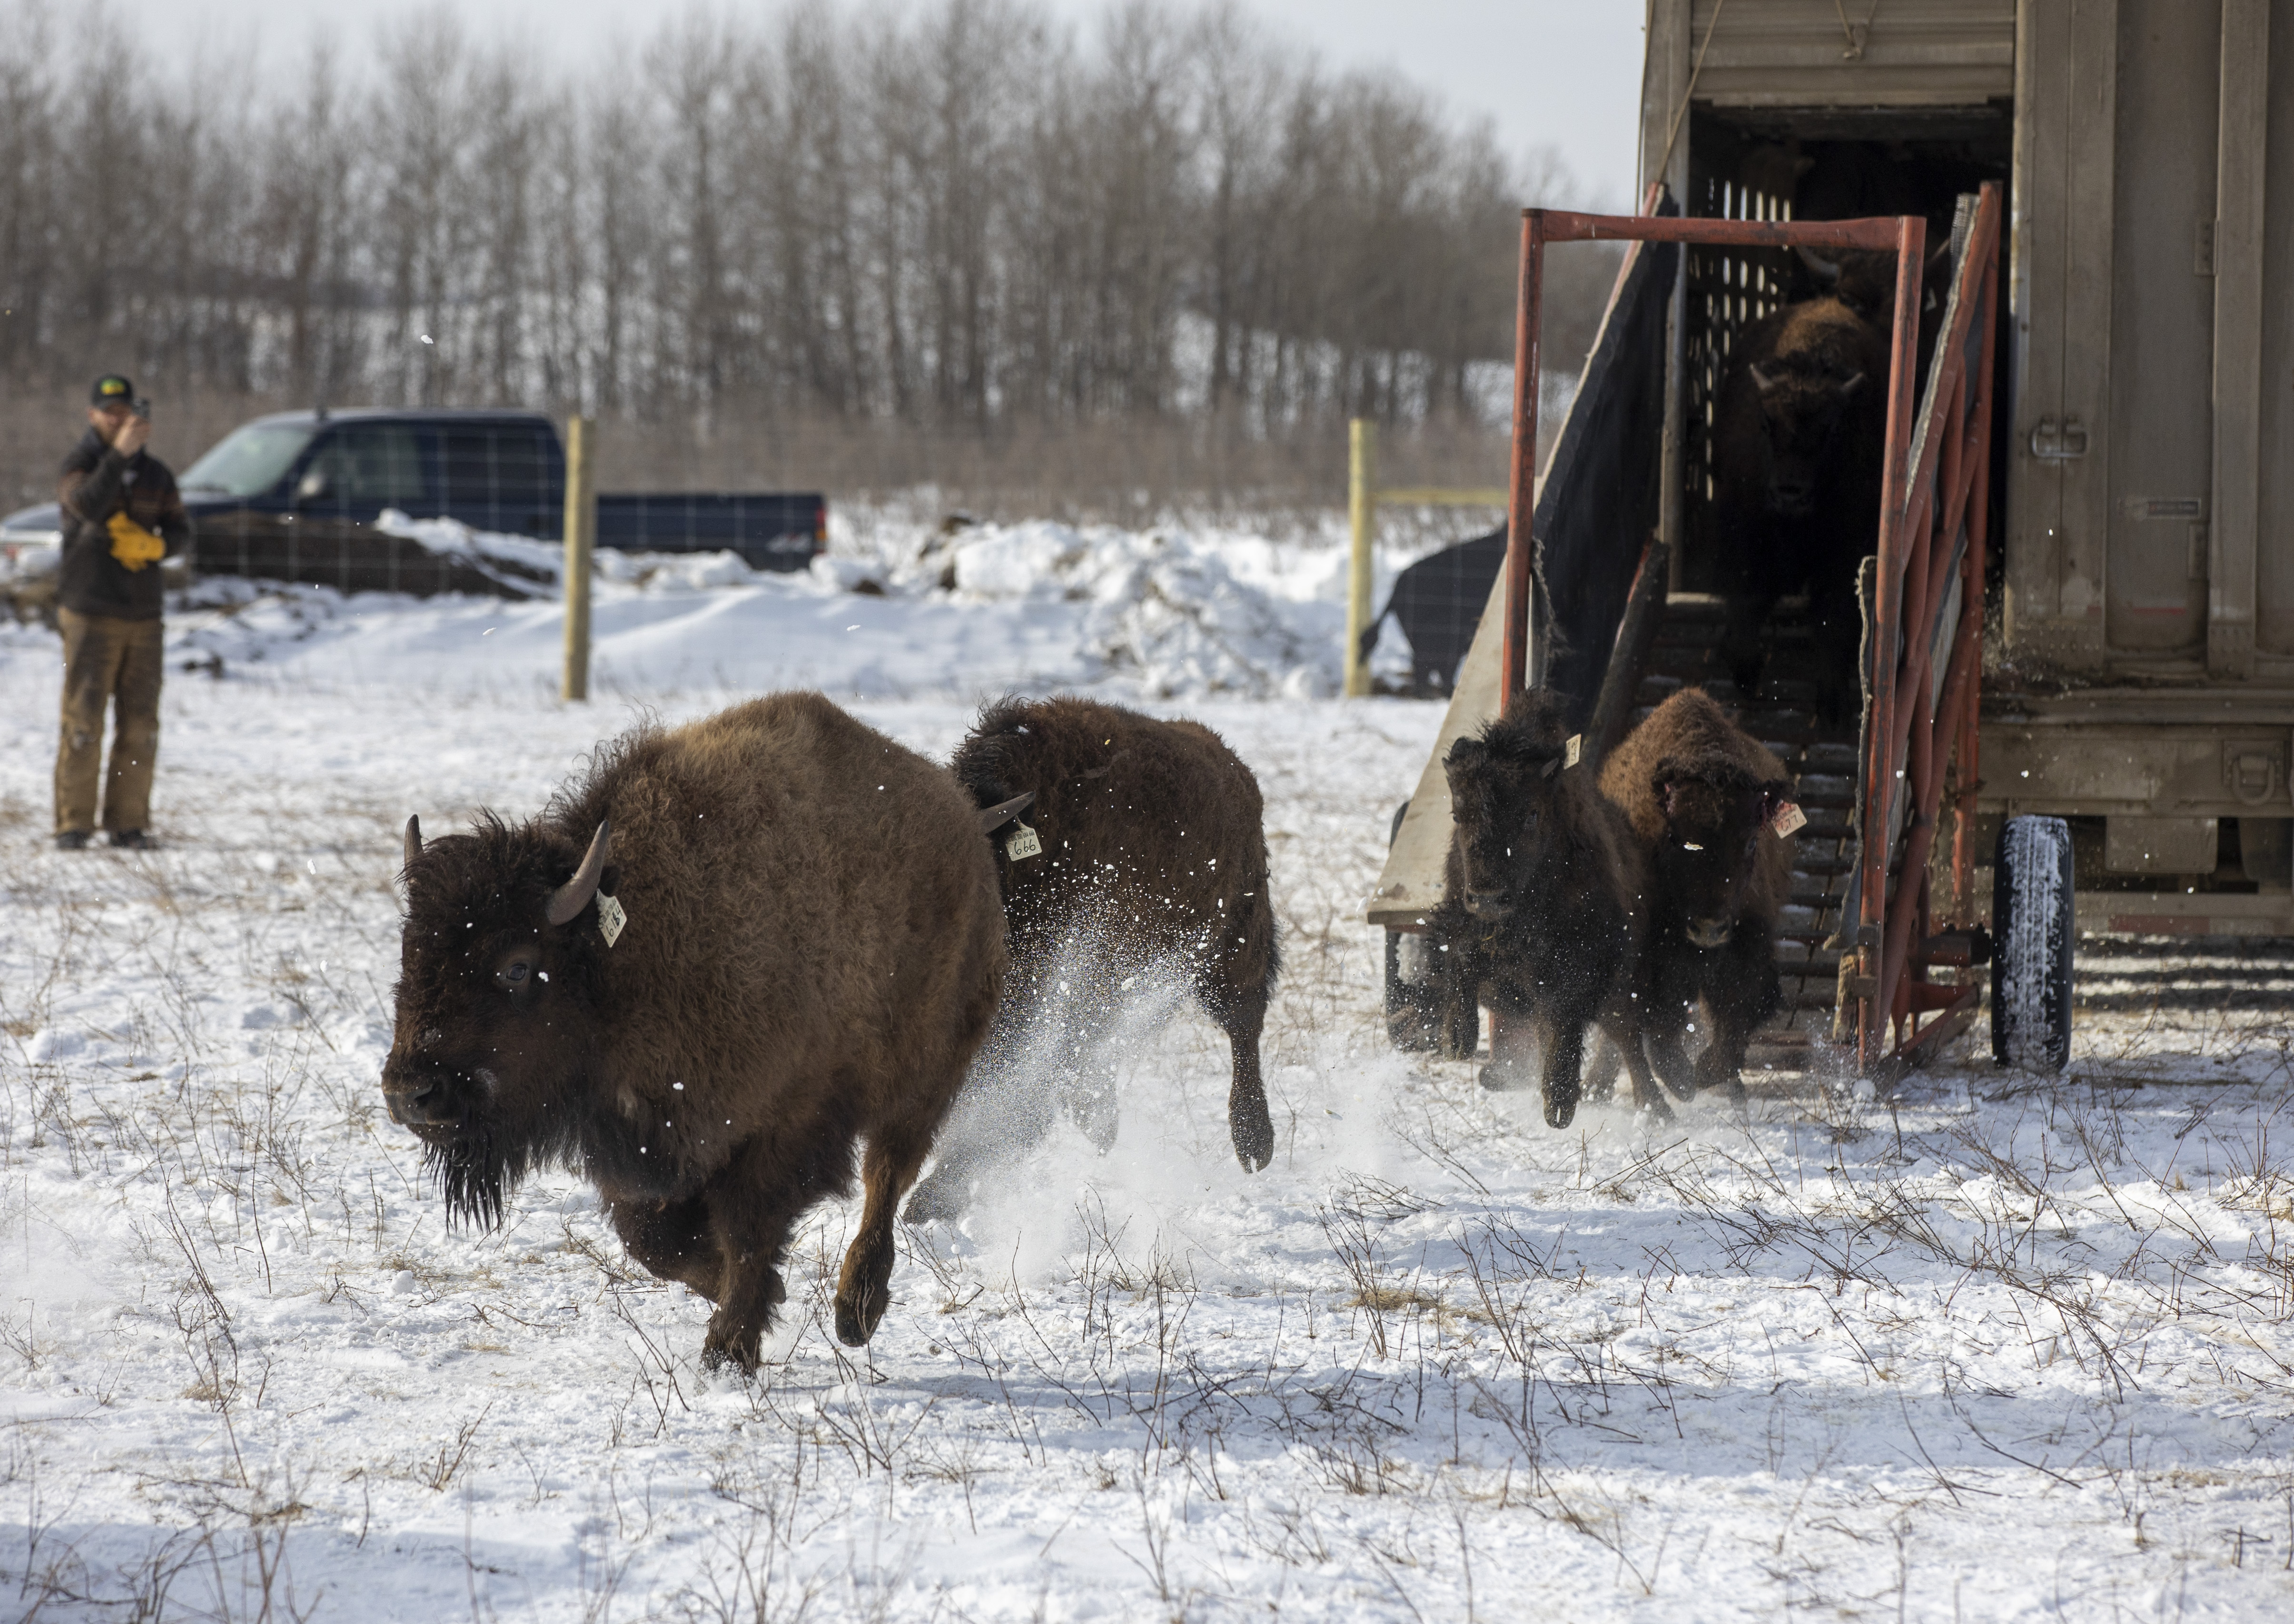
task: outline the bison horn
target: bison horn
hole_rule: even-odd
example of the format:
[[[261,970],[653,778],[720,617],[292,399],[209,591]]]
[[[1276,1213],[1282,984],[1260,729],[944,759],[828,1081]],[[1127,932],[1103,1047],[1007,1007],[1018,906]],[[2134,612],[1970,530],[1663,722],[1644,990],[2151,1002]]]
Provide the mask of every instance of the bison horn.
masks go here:
[[[579,867],[573,876],[552,893],[546,913],[548,922],[554,927],[565,925],[590,905],[598,888],[605,867],[611,832],[609,818],[602,820]]]
[[[1843,400],[1853,396],[1860,388],[1866,379],[1866,374],[1860,370],[1837,386],[1837,391]]]
[[[1762,371],[1757,362],[1749,365],[1749,372],[1759,391],[1764,394],[1774,389],[1779,380]]]
[[[1842,275],[1842,264],[1836,260],[1828,260],[1805,247],[1798,247],[1795,251],[1807,268],[1826,286],[1836,286]]]
[[[419,824],[419,816],[410,816],[403,831],[403,851],[404,867],[411,869],[420,856],[422,851],[422,840]]]

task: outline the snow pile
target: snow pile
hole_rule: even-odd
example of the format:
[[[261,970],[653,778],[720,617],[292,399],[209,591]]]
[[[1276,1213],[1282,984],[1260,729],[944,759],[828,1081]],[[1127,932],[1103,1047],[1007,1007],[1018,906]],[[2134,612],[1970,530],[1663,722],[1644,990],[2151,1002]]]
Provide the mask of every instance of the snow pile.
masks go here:
[[[753,569],[736,552],[596,554],[591,685],[596,693],[816,686],[847,698],[982,697],[1006,691],[1102,686],[1135,700],[1304,699],[1333,695],[1341,685],[1348,553],[1334,524],[1283,540],[1244,527],[1171,524],[1140,530],[1045,522],[997,525],[832,509],[830,549],[797,573]],[[412,597],[205,576],[170,603],[171,665],[313,677],[313,660],[362,672],[389,662],[402,680],[457,693],[557,685],[562,654],[562,544],[386,510],[376,526],[500,581],[506,596]],[[1412,541],[1379,548],[1374,561],[1375,602],[1382,602],[1396,572],[1448,537],[1421,523],[1403,525]],[[13,542],[0,549],[0,580],[53,572],[54,547]],[[1408,646],[1389,622],[1371,659],[1375,674],[1407,677]]]
[[[375,528],[386,533],[414,540],[430,553],[472,562],[492,576],[526,582],[557,583],[562,577],[563,544],[523,536],[482,532],[451,517],[413,519],[399,509],[386,508],[376,521]]]
[[[1340,683],[1347,555],[1323,536],[1281,541],[1247,531],[1168,526],[1143,531],[1044,523],[943,528],[877,524],[863,543],[844,532],[806,572],[756,571],[734,553],[598,553],[592,603],[591,692],[606,695],[816,686],[844,699],[983,699],[1005,692],[1094,686],[1133,700],[1304,699],[1332,695]],[[344,595],[330,589],[205,577],[170,604],[170,667],[333,683],[388,670],[395,681],[457,694],[556,691],[563,656],[563,614],[554,589],[563,557],[559,545],[390,514],[386,528],[505,581],[519,597]],[[1373,669],[1407,669],[1406,651],[1390,627]],[[1381,550],[1376,572],[1380,593],[1411,556],[1400,548]]]
[[[563,543],[518,535],[480,531],[453,518],[413,519],[396,509],[386,509],[375,524],[379,531],[413,540],[430,552],[474,563],[499,579],[506,575],[529,590],[531,582],[554,587],[563,580]],[[654,591],[703,590],[787,578],[785,573],[756,570],[734,551],[660,553],[598,548],[594,556],[594,572],[598,581]],[[825,578],[831,585],[841,584],[833,570]]]
[[[1135,532],[1041,522],[984,529],[955,546],[950,564],[957,601],[981,604],[1077,605],[1080,643],[1109,676],[1131,678],[1147,696],[1322,697],[1337,690],[1345,603],[1324,593],[1331,553],[1276,560],[1270,543],[1260,543],[1265,576],[1249,581],[1229,564],[1216,541],[1174,532]]]

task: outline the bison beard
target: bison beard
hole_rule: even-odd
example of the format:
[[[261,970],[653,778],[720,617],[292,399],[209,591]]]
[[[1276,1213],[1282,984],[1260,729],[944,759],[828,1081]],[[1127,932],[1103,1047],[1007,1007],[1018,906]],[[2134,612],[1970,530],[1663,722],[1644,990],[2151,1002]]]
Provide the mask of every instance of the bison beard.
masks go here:
[[[435,1184],[445,1206],[450,1233],[467,1226],[481,1234],[500,1227],[508,1197],[529,1173],[549,1165],[579,1168],[579,1144],[572,1133],[553,1133],[505,1144],[484,1118],[469,1117],[456,1125],[446,1137],[433,1139],[424,1134],[423,1176]]]
[[[850,1190],[857,1141],[866,1204],[835,1292],[837,1335],[855,1345],[871,1336],[889,1301],[894,1208],[924,1157],[997,1004],[1005,956],[995,871],[969,800],[948,775],[811,694],[779,694],[668,733],[642,729],[617,742],[537,820],[514,828],[488,815],[470,832],[425,844],[410,819],[404,873],[407,905],[394,1041],[382,1081],[392,1116],[418,1134],[453,1224],[495,1228],[519,1179],[542,1165],[566,1165],[595,1183],[635,1261],[715,1303],[703,1356],[752,1370],[785,1289],[778,1271],[793,1223],[818,1199]],[[627,910],[611,944],[600,922],[601,897]]]
[[[435,1182],[445,1204],[450,1233],[467,1223],[481,1231],[491,1231],[500,1225],[508,1190],[515,1187],[533,1165],[525,1157],[504,1157],[489,1130],[476,1123],[460,1127],[446,1142],[425,1144],[423,1173]]]

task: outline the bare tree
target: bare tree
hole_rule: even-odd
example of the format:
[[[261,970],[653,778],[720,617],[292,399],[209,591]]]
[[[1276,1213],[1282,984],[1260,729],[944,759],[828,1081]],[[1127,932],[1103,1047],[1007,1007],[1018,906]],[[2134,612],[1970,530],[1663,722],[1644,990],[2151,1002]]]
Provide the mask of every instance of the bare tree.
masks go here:
[[[1165,435],[1214,462],[1241,445],[1322,443],[1343,416],[1497,433],[1486,372],[1509,360],[1518,207],[1582,201],[1551,154],[1509,161],[1485,125],[1459,125],[1432,93],[1390,76],[1335,73],[1263,30],[1240,1],[1111,0],[1094,26],[1072,30],[1030,0],[940,0],[857,14],[807,0],[757,20],[697,9],[672,14],[634,52],[552,81],[506,45],[476,43],[443,6],[380,29],[354,86],[325,42],[283,74],[241,64],[239,82],[163,74],[102,10],[58,20],[37,0],[0,0],[0,371],[18,390],[113,366],[226,400],[579,404],[704,449],[725,422],[751,435],[828,433],[902,450],[903,469],[1060,434]],[[1547,352],[1560,366],[1589,343],[1615,260],[1558,253],[1549,274]],[[124,277],[116,233],[87,223],[126,220],[161,249]]]

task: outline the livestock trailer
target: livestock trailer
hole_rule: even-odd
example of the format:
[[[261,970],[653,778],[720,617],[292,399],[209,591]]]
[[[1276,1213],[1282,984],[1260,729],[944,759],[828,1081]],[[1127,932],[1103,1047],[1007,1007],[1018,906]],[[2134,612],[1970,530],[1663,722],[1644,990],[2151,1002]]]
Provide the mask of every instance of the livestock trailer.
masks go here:
[[[1649,0],[1640,132],[1646,216],[1680,210],[1678,225],[1531,212],[1525,216],[1522,380],[1535,377],[1535,262],[1548,242],[1609,236],[1635,243],[1535,502],[1517,465],[1514,534],[1536,549],[1541,598],[1523,569],[1503,579],[1369,909],[1404,984],[1424,963],[1407,938],[1438,897],[1449,819],[1439,756],[1523,680],[1561,686],[1578,704],[1595,750],[1678,682],[1712,677],[1712,408],[1735,336],[1811,288],[1804,248],[1818,222],[1877,243],[1883,221],[1899,229],[1893,301],[1890,467],[1867,565],[1864,718],[1853,735],[1826,735],[1788,679],[1740,701],[1746,721],[1798,771],[1810,818],[1780,952],[1789,1004],[1768,1046],[1774,1064],[1830,1026],[1870,1068],[1914,1060],[1973,1019],[1991,912],[1989,867],[2003,817],[2062,819],[2079,928],[2136,935],[2294,935],[2288,772],[2294,719],[2294,304],[2264,299],[2265,275],[2294,268],[2294,7],[2232,0]],[[1770,630],[1783,652],[1803,636],[1785,613]]]

